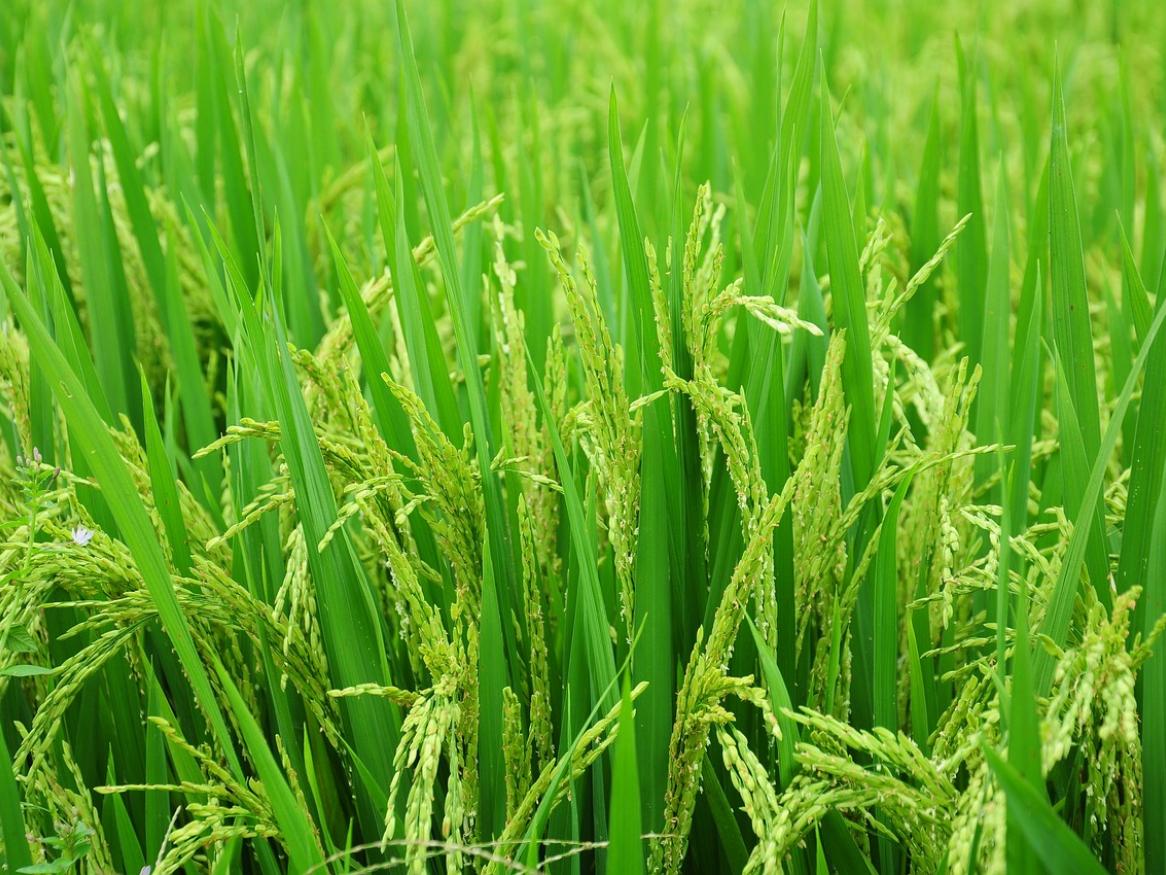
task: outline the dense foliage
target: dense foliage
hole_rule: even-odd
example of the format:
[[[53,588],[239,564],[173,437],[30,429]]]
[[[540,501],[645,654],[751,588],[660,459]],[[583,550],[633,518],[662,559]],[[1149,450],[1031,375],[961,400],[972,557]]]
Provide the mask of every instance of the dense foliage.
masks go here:
[[[1166,607],[1166,228],[1162,184],[1166,19],[1152,2],[842,2],[545,0],[295,0],[4,0],[0,12],[0,865],[13,872],[440,872],[1166,872],[1166,660],[1156,642]]]

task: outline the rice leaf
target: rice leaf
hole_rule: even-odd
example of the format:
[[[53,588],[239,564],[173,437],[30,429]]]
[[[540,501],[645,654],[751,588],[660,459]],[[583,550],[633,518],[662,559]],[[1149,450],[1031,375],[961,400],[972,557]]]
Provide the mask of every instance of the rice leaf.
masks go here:
[[[876,423],[870,340],[863,282],[859,272],[859,264],[849,200],[844,183],[827,87],[823,84],[821,102],[821,120],[823,216],[824,237],[832,281],[832,304],[837,327],[846,331],[846,353],[842,367],[844,393],[852,409],[847,444],[855,490],[863,489],[873,473]]]
[[[634,874],[644,872],[644,859],[642,846],[640,810],[641,806],[636,745],[636,727],[633,715],[630,682],[625,675],[623,686],[619,722],[619,730],[613,754],[613,775],[609,821],[611,825],[607,861],[610,871]]]
[[[1045,865],[1057,871],[1088,873],[1101,873],[1105,871],[1085,845],[1056,814],[1052,808],[1013,767],[989,747],[982,749],[996,778],[1004,789],[1010,801],[1015,800],[1015,807],[1010,807],[1024,835]]]

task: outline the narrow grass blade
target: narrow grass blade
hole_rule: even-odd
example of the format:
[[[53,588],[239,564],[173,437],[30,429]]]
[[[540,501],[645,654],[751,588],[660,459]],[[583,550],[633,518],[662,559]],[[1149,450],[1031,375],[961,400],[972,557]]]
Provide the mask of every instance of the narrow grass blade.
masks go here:
[[[1089,577],[1102,604],[1108,604],[1111,600],[1109,589],[1108,559],[1103,541],[1104,523],[1101,507],[1085,508],[1082,501],[1090,467],[1078,416],[1062,363],[1058,359],[1056,371],[1056,390],[1055,394],[1061,438],[1061,469],[1065,504],[1075,525],[1088,531],[1085,562]]]
[[[1123,313],[1128,313],[1135,330],[1136,336],[1140,339],[1148,327],[1152,318],[1152,309],[1149,292],[1143,280],[1143,274],[1139,272],[1124,226],[1119,224],[1122,248],[1123,296]]]
[[[927,135],[924,142],[911,226],[911,266],[916,271],[933,256],[940,243],[939,218],[939,195],[942,141],[939,98],[937,91],[933,96]],[[921,287],[907,304],[902,338],[925,360],[931,360],[935,346],[935,325],[936,281],[932,277]]]
[[[9,870],[15,872],[26,866],[32,865],[32,861],[22,809],[21,795],[12,768],[12,762],[4,732],[0,729],[0,833],[3,837],[5,862]]]
[[[852,410],[847,441],[855,490],[863,489],[873,473],[876,423],[870,338],[865,299],[865,290],[861,276],[849,201],[844,183],[827,86],[823,83],[820,109],[821,121],[823,227],[832,283],[833,314],[838,327],[846,331],[846,351],[842,367],[844,393]]]
[[[1108,460],[1116,445],[1125,413],[1154,341],[1166,317],[1166,307],[1161,307],[1145,338],[1113,412],[1090,472],[1077,517],[1078,521],[1089,519],[1095,511],[1101,492]],[[1060,647],[1066,639],[1091,526],[1077,524],[1074,529],[1052,592],[1040,631]],[[1054,664],[1053,656],[1043,647],[1036,650],[1034,664],[1034,687],[1038,695],[1045,695],[1051,683]]]
[[[984,753],[995,776],[1003,788],[1010,802],[1016,802],[1008,811],[1015,813],[1016,822],[1044,865],[1053,871],[1079,873],[1083,875],[1100,875],[1106,871],[1097,861],[1086,846],[1022,775],[992,749],[985,747]]]
[[[189,575],[191,568],[191,554],[185,522],[180,508],[176,473],[167,453],[155,413],[149,385],[144,372],[139,371],[143,404],[142,420],[144,424],[146,452],[155,508],[162,520],[174,565],[179,574]]]
[[[636,727],[633,715],[630,682],[625,675],[619,721],[619,728],[613,755],[613,772],[609,821],[610,829],[607,863],[609,871],[638,875],[644,871],[643,843],[640,812],[641,806],[636,741]]]
[[[701,760],[701,773],[704,784],[701,800],[708,806],[709,815],[716,829],[720,847],[728,863],[729,872],[735,875],[744,871],[749,857],[749,853],[736,818],[730,801],[715,767],[707,754]]]
[[[759,658],[762,673],[769,696],[771,706],[776,717],[782,734],[778,744],[779,758],[779,774],[783,788],[788,786],[796,773],[797,767],[795,753],[799,737],[797,725],[786,713],[794,707],[787,687],[774,657],[756,627],[751,617],[746,614]]]
[[[405,176],[402,166],[398,163],[396,176],[398,183],[395,200],[391,194],[383,171],[378,161],[373,168],[381,230],[395,287],[395,302],[403,330],[406,349],[417,392],[451,441],[460,438],[462,418],[457,403],[422,281],[410,248],[407,227]]]
[[[276,821],[280,828],[280,838],[287,848],[289,865],[296,871],[307,872],[323,865],[323,855],[317,843],[309,815],[300,806],[288,783],[283,771],[271,751],[262,731],[225,667],[216,659],[215,670],[251,760],[255,765]]]
[[[1087,459],[1090,464],[1097,453],[1100,432],[1092,333],[1086,284],[1081,230],[1069,156],[1064,102],[1059,73],[1054,80],[1053,123],[1050,153],[1049,186],[1050,277],[1052,285],[1052,326],[1057,349],[1066,369],[1066,379],[1080,423]]]
[[[117,854],[121,859],[125,872],[140,872],[147,865],[135,830],[133,821],[123,799],[117,794],[111,794],[104,799],[102,805],[102,816],[105,832],[112,845],[116,841]],[[106,775],[107,784],[114,785],[117,781],[113,758],[111,754]]]
[[[959,334],[973,363],[980,362],[983,330],[985,271],[988,262],[986,236],[987,223],[985,218],[980,174],[979,135],[975,58],[969,63],[957,38],[956,47],[959,70],[960,94],[960,143],[958,176],[957,215],[973,214],[956,247],[955,257],[957,273],[959,309]]]
[[[620,241],[631,297],[629,310],[640,357],[631,369],[635,379],[633,391],[651,392],[662,382],[657,368],[648,366],[650,351],[656,347],[655,329],[648,273],[648,267],[640,225],[632,199],[630,185],[624,164],[616,98],[613,85],[609,101],[608,124],[609,158],[620,233]]]
[[[997,174],[998,179],[994,210],[993,244],[987,273],[982,320],[981,366],[982,374],[976,409],[976,436],[981,445],[1001,443],[1010,432],[1009,406],[1007,402],[1010,386],[1009,314],[1011,310],[1010,289],[1010,236],[1005,168],[1002,161]],[[980,480],[986,479],[994,466],[992,456],[981,456],[977,461],[977,475]]]
[[[1151,534],[1157,506],[1163,503],[1163,493],[1160,486],[1166,466],[1166,430],[1161,426],[1166,420],[1166,342],[1159,336],[1155,341],[1145,365],[1146,372],[1130,456],[1130,471],[1120,553],[1115,578],[1117,592],[1123,592],[1147,579],[1153,545]],[[1145,289],[1130,256],[1126,262],[1129,285],[1135,289]],[[1149,320],[1148,305],[1146,315],[1135,318],[1139,336],[1144,346]],[[1159,295],[1158,309],[1162,310],[1166,304],[1166,296]],[[1135,291],[1135,299],[1142,297]]]
[[[504,827],[506,810],[505,799],[506,766],[503,757],[503,691],[509,684],[503,636],[499,618],[498,599],[488,541],[483,551],[482,598],[478,668],[478,698],[480,711],[478,749],[482,781],[481,802],[478,814],[482,836],[493,838]]]
[[[150,211],[142,178],[125,125],[117,109],[109,78],[99,58],[95,58],[92,66],[95,73],[96,93],[118,173],[118,177],[131,225],[153,293],[160,306],[165,307],[164,289],[166,285],[165,260],[159,240],[159,227]]]
[[[643,411],[639,529],[635,567],[634,618],[643,640],[633,665],[635,679],[649,682],[638,723],[644,730],[641,755],[647,806],[644,813],[649,829],[662,828],[662,806],[668,771],[668,746],[671,732],[674,670],[676,656],[673,650],[673,570],[682,571],[681,561],[670,556],[670,542],[678,547],[685,535],[683,518],[667,511],[680,500],[672,416],[664,404],[656,402]],[[644,240],[624,162],[614,87],[609,98],[608,129],[608,158],[613,185],[623,264],[628,278],[629,308],[640,357],[627,364],[627,382],[646,393],[658,390],[663,382],[654,351],[659,346]]]
[[[89,142],[80,83],[74,82],[69,102],[68,121],[71,166],[75,177],[74,192],[74,218],[76,233],[82,242],[79,247],[83,278],[90,295],[88,308],[95,365],[114,412],[130,414],[131,410],[130,395],[127,388],[133,372],[131,357],[134,346],[131,318],[127,314],[128,296],[116,289],[107,243],[108,228],[105,223],[90,167]],[[137,417],[137,408],[134,404],[133,417]]]
[[[1032,449],[1038,404],[1042,388],[1042,346],[1041,342],[1043,315],[1042,297],[1038,294],[1034,294],[1027,326],[1022,337],[1018,324],[1012,368],[1010,427],[1008,433],[1008,443],[1013,446],[1013,478],[1009,503],[1014,525],[1019,532],[1027,528],[1028,510],[1028,491],[1031,475]],[[1039,287],[1039,269],[1037,283]]]

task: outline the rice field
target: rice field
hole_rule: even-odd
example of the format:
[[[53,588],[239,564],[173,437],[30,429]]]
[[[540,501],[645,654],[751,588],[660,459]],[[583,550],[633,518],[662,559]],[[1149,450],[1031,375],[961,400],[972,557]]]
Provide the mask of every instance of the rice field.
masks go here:
[[[705,873],[1166,873],[1166,568],[1166,17],[1152,0],[870,0],[642,0],[252,0],[3,0],[0,16],[0,871],[15,873]]]

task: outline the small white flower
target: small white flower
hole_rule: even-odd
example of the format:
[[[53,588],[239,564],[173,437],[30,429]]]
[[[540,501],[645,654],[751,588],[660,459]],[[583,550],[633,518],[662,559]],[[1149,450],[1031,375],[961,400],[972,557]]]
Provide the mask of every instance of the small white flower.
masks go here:
[[[72,531],[71,536],[73,541],[76,545],[84,547],[93,539],[94,532],[86,527],[78,524]]]

